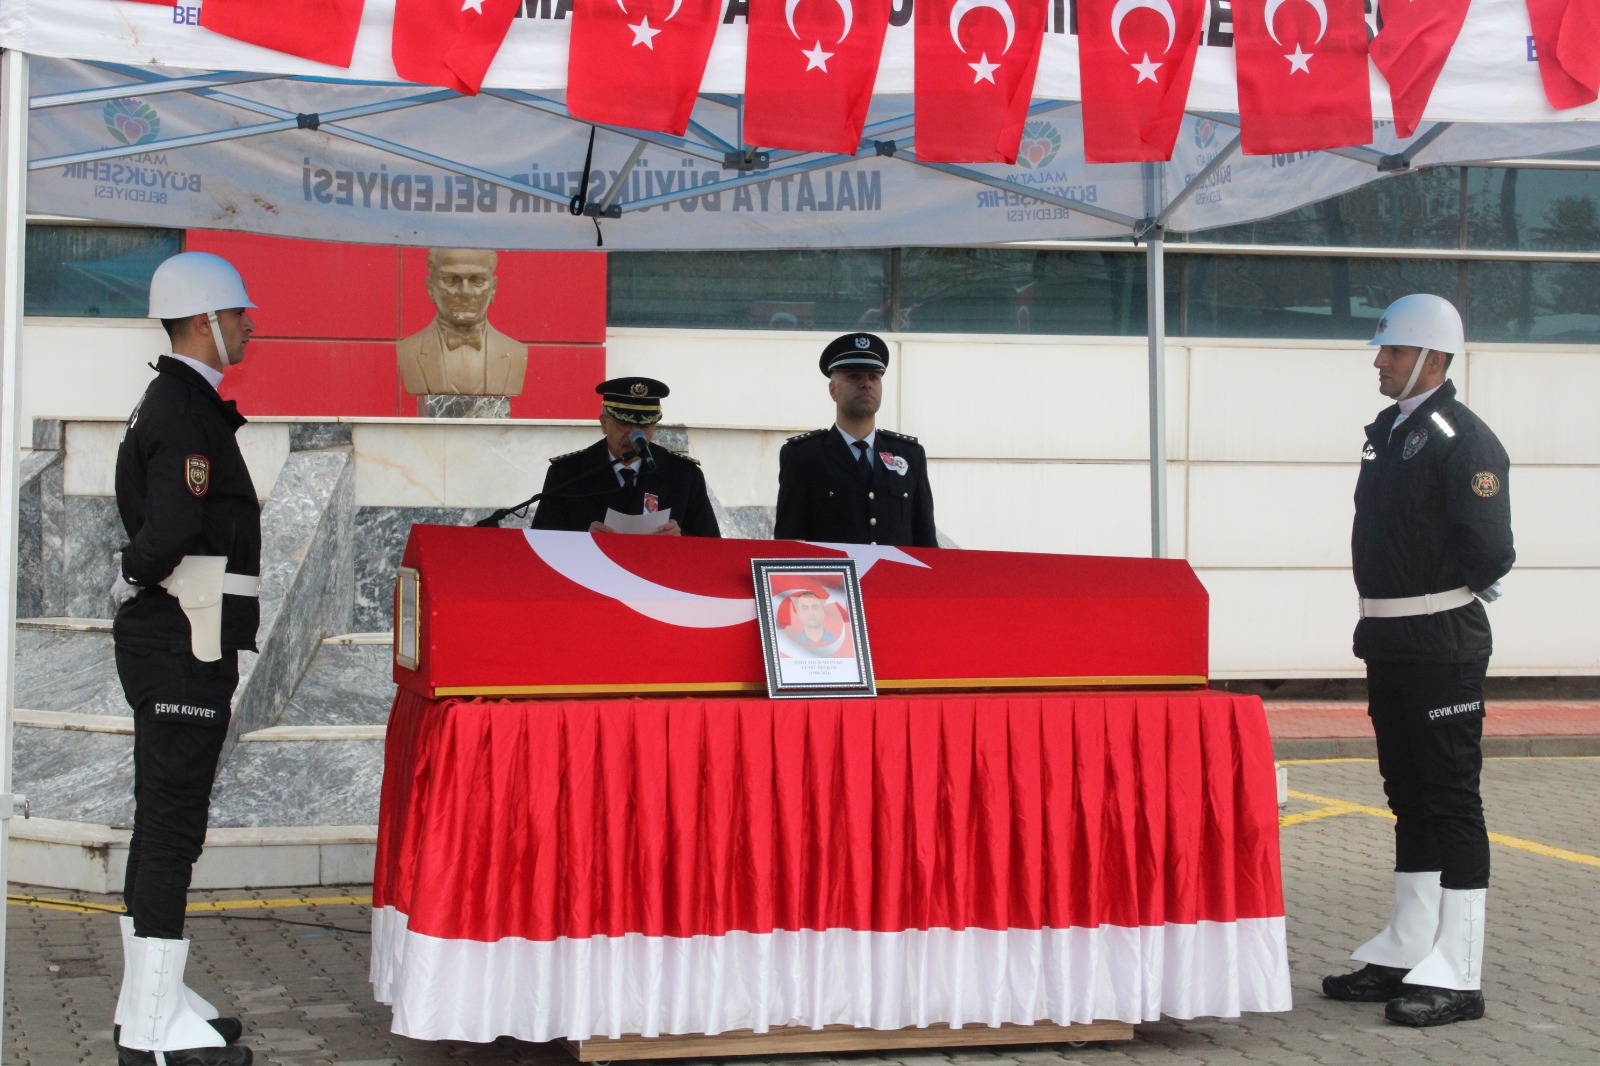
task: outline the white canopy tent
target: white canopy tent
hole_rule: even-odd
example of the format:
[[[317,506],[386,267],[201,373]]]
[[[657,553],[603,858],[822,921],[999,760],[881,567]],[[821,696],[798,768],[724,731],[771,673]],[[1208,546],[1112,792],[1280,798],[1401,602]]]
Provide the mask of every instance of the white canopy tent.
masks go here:
[[[1202,45],[1174,157],[1165,164],[1092,165],[1083,161],[1076,40],[1059,24],[1047,32],[1019,165],[956,166],[916,160],[911,24],[890,28],[861,150],[854,156],[774,151],[743,143],[744,23],[736,17],[720,26],[689,132],[683,137],[585,124],[570,117],[563,101],[569,21],[560,17],[517,18],[477,98],[397,81],[388,52],[395,0],[368,0],[350,69],[329,67],[221,37],[174,17],[174,8],[115,0],[0,0],[0,156],[4,201],[0,224],[0,455],[0,541],[8,545],[0,579],[0,696],[5,702],[0,819],[10,814],[10,717],[15,614],[23,231],[27,212],[161,226],[209,228],[363,243],[553,249],[724,249],[978,244],[1113,237],[1143,242],[1148,263],[1152,553],[1166,555],[1162,236],[1265,218],[1408,168],[1549,154],[1600,144],[1600,104],[1556,113],[1543,97],[1523,0],[1476,0],[1416,136],[1401,141],[1384,120],[1370,146],[1282,156],[1239,155],[1231,48]],[[1387,88],[1371,73],[1374,114],[1389,115]],[[8,832],[0,826],[0,875]]]

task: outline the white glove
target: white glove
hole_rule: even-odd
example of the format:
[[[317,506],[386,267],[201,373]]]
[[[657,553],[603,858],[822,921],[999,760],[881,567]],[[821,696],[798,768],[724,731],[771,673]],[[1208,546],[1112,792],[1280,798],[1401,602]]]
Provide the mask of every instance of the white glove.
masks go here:
[[[123,575],[121,562],[123,557],[120,551],[113,554],[112,558],[115,575],[114,581],[109,591],[109,597],[113,614],[123,605],[137,596],[139,589],[127,581]]]
[[[1491,603],[1497,600],[1502,594],[1500,584],[1497,580],[1484,590],[1475,590],[1472,594],[1485,603]]]

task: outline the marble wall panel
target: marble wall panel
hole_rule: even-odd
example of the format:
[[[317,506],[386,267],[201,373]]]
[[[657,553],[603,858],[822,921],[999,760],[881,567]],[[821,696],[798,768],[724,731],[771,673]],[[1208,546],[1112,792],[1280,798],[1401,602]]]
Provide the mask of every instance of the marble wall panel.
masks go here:
[[[383,740],[252,742],[237,747],[218,778],[212,801],[210,825],[226,827],[345,825],[376,825],[383,768]]]
[[[14,706],[25,709],[97,714],[130,715],[116,673],[111,633],[105,631],[87,632],[19,626],[17,630],[14,681]]]
[[[13,788],[27,797],[32,816],[123,827],[132,826],[132,764],[133,736],[31,727],[18,727],[13,734]]]
[[[357,510],[354,522],[354,611],[351,626],[354,632],[389,632],[393,626],[393,594],[395,575],[413,524],[470,525],[489,513],[488,509],[430,507],[385,507],[363,506]],[[504,526],[527,526],[526,517],[506,519]]]
[[[17,527],[16,615],[20,618],[42,617],[50,612],[48,605],[53,591],[57,604],[54,613],[60,613],[62,597],[60,559],[61,453],[57,450],[45,451],[34,450],[23,454],[19,473]],[[58,512],[52,521],[51,511]]]
[[[115,577],[111,557],[126,540],[114,498],[106,496],[67,495],[64,504],[65,534],[62,539],[64,583],[64,615],[84,619],[106,619],[111,612],[107,593]]]
[[[277,724],[284,726],[380,725],[386,723],[394,695],[392,644],[324,644],[302,678]]]

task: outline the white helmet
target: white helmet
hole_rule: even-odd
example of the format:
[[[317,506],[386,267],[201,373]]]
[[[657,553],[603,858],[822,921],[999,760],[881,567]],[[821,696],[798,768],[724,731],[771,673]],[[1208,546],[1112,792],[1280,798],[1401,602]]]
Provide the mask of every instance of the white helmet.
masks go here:
[[[168,258],[157,267],[151,279],[148,317],[158,319],[176,319],[233,308],[252,308],[256,306],[248,297],[240,274],[228,261],[216,255],[203,252],[185,252]]]
[[[1464,333],[1460,314],[1450,302],[1438,296],[1429,294],[1414,294],[1402,297],[1390,304],[1380,319],[1376,333],[1369,344],[1373,346],[1393,345],[1416,347],[1460,356],[1464,350]]]

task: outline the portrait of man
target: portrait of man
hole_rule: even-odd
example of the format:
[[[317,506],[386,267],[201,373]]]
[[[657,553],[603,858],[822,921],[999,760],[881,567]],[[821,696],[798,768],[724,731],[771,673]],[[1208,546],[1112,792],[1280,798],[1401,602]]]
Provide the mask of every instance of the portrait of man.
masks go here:
[[[831,597],[822,580],[811,580],[796,589],[779,594],[775,606],[781,629],[781,638],[777,644],[782,657],[832,658],[851,658],[854,654],[854,647],[849,635],[849,619],[843,604]]]
[[[496,252],[487,249],[430,249],[427,256],[427,292],[437,311],[434,320],[422,330],[398,342],[398,363],[404,387],[409,395],[513,396],[522,394],[528,355],[527,346],[494,328],[486,317],[495,292]]]

